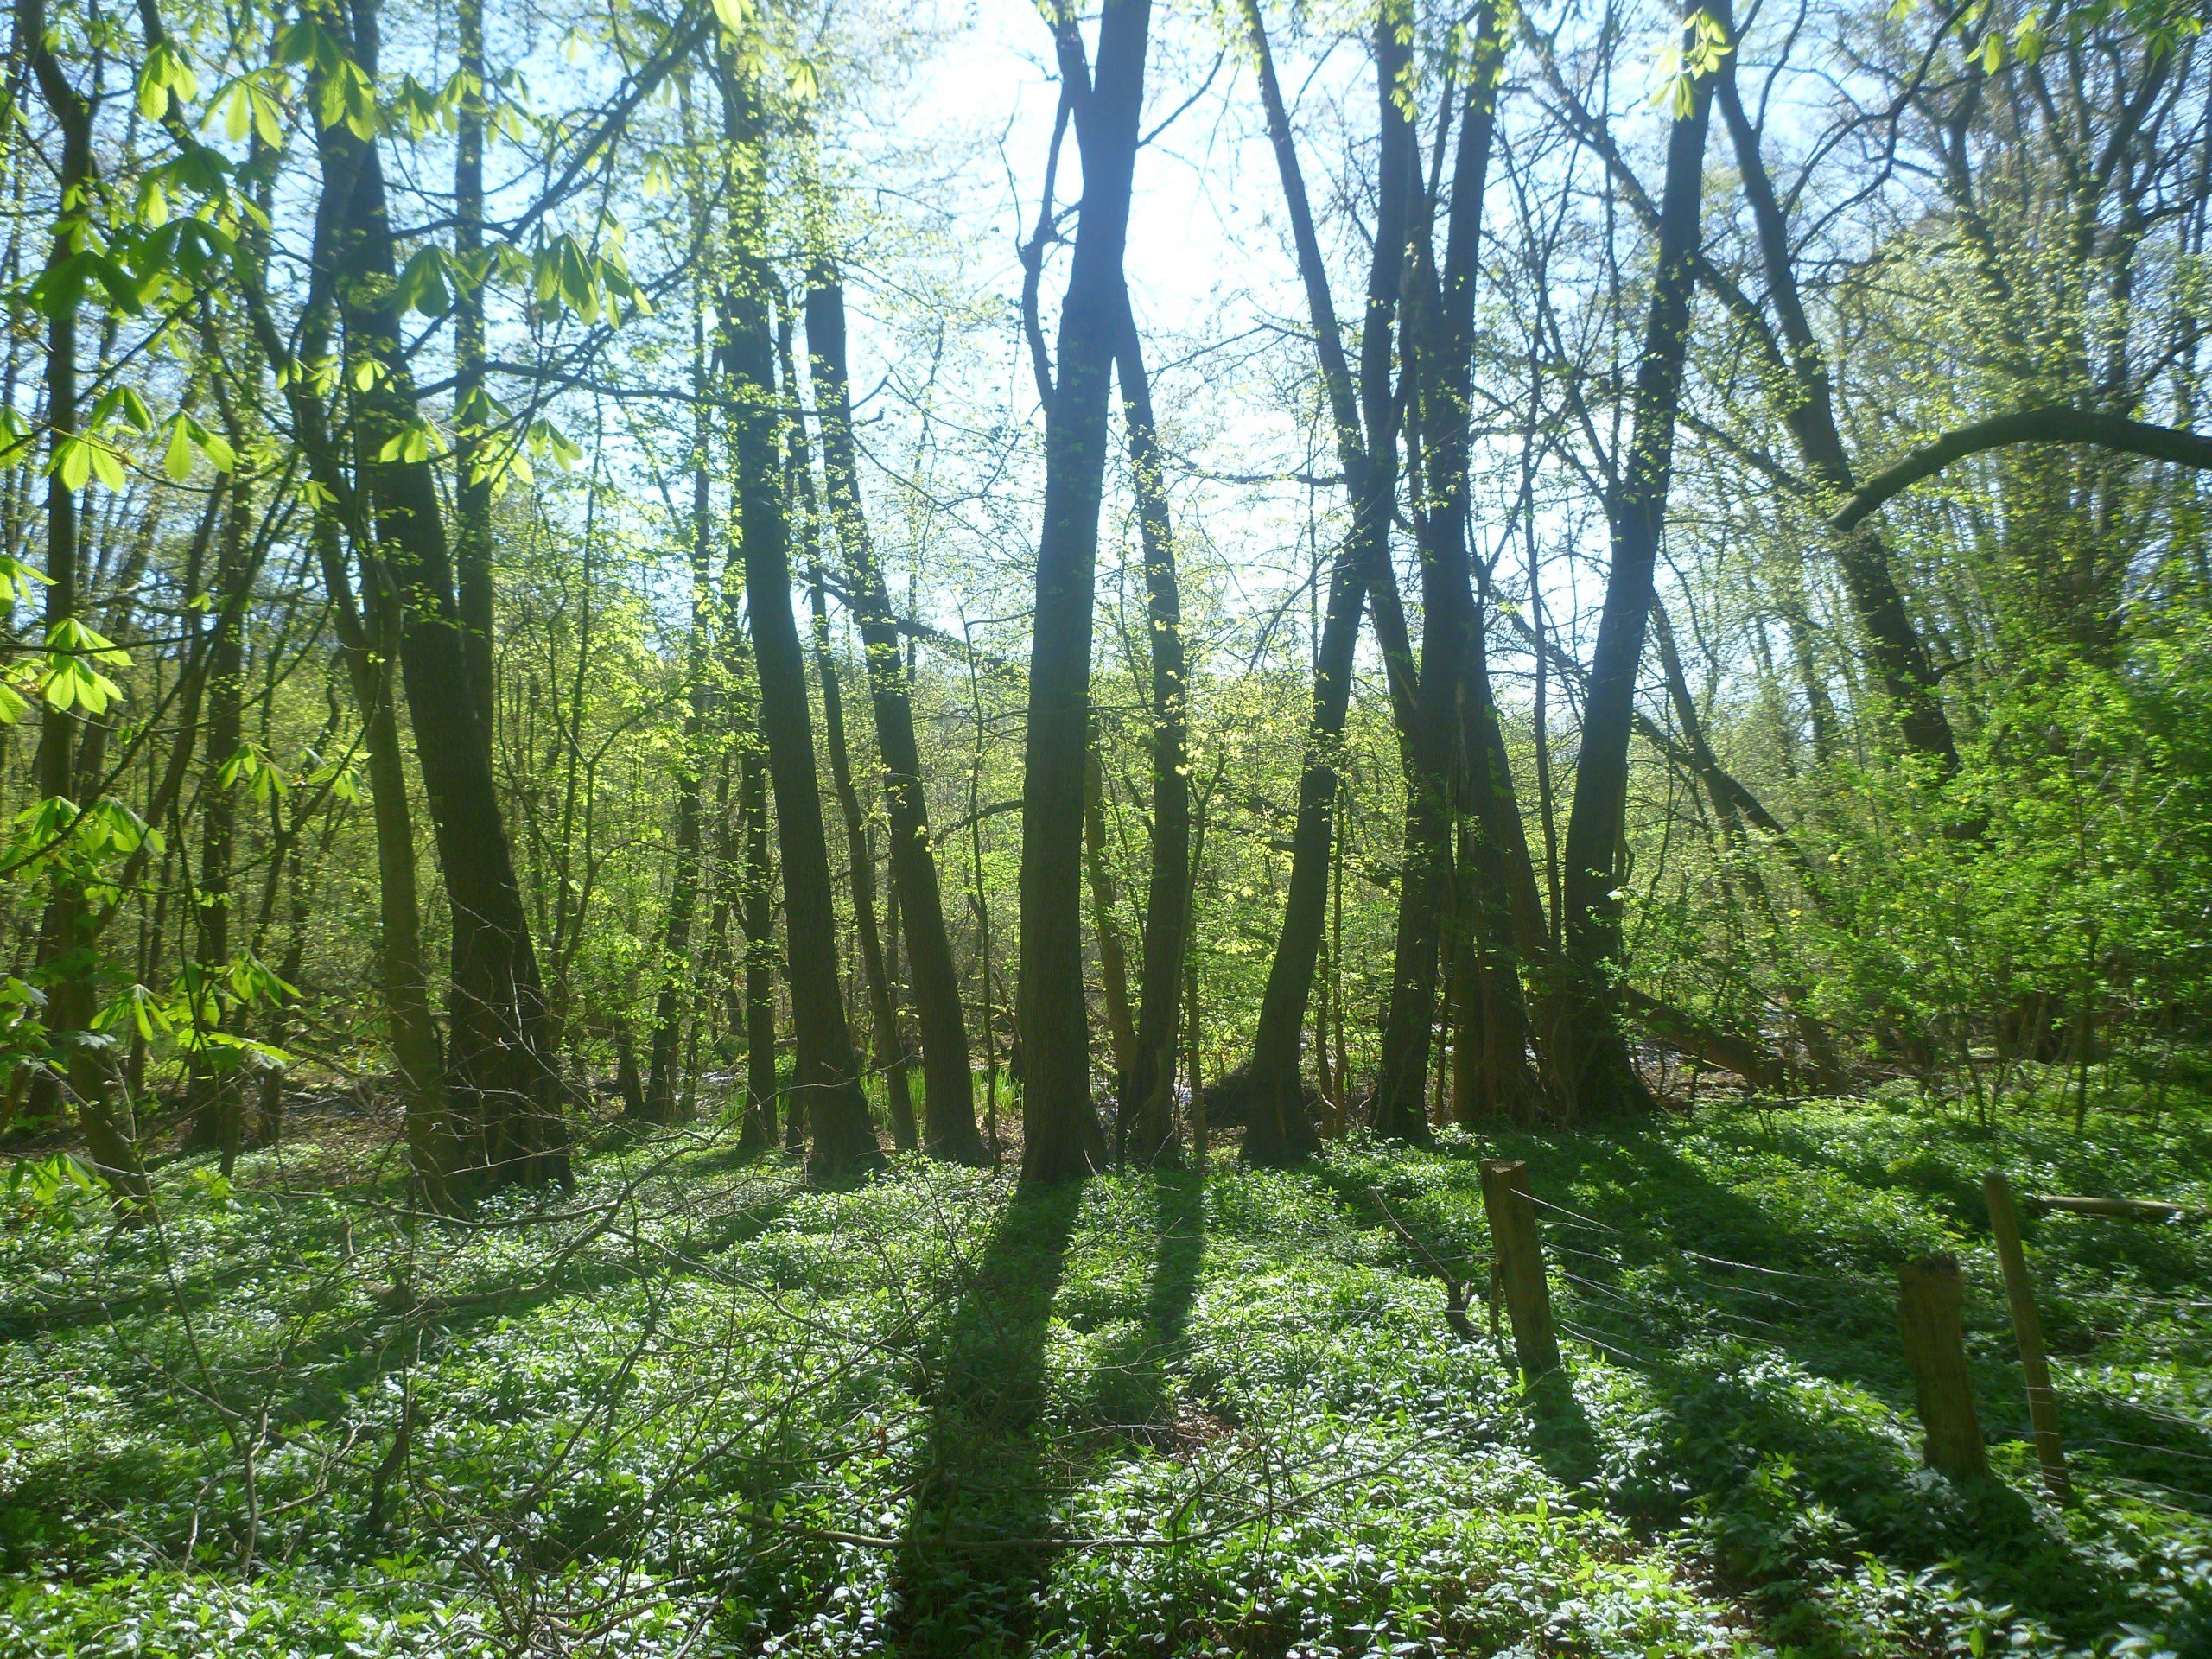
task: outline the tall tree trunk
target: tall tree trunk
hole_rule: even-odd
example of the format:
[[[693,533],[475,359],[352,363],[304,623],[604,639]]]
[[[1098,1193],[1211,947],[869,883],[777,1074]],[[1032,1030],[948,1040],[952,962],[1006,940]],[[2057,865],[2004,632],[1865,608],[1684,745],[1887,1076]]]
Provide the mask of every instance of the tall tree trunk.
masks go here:
[[[924,1073],[925,1147],[932,1155],[973,1165],[986,1160],[976,1122],[967,1033],[929,828],[912,708],[911,675],[901,659],[895,620],[860,500],[856,454],[852,435],[843,292],[833,271],[817,270],[805,302],[807,344],[821,426],[828,505],[842,550],[849,591],[855,604],[865,652],[879,754],[883,769],[889,866],[910,961]]]
[[[61,1079],[74,1099],[92,1163],[125,1199],[143,1199],[149,1193],[130,1103],[118,1100],[101,1049],[89,1039],[94,988],[84,957],[89,918],[86,894],[66,849],[56,851],[37,953],[39,977],[47,984],[45,1019],[49,1041],[65,1052]],[[16,38],[62,137],[58,213],[46,270],[52,272],[74,257],[82,236],[88,234],[95,178],[92,106],[73,86],[48,41],[44,0],[17,0]],[[50,467],[47,496],[46,634],[81,620],[83,555],[78,498],[56,464]],[[78,307],[67,283],[56,282],[49,304],[45,353],[49,455],[55,457],[78,434]],[[46,703],[32,772],[40,795],[49,801],[74,802],[76,793],[78,715]]]
[[[918,1150],[919,1141],[905,1052],[877,911],[874,853],[868,820],[852,772],[841,680],[831,650],[821,552],[820,518],[787,319],[778,334],[779,361],[787,391],[787,474],[793,486],[787,495],[799,506],[803,546],[808,569],[811,635],[834,786],[846,836],[849,881],[865,995],[869,1003],[877,1072],[882,1077],[894,1147],[901,1152]]]
[[[1058,388],[1047,409],[1044,513],[1039,539],[1025,764],[1018,1020],[1024,1069],[1024,1179],[1046,1182],[1084,1176],[1105,1151],[1092,1096],[1081,950],[1083,810],[1098,517],[1105,464],[1111,370],[1123,304],[1122,269],[1150,16],[1150,0],[1103,0],[1094,85],[1076,113],[1084,167],[1084,202],[1060,318]]]
[[[877,915],[874,858],[866,817],[853,776],[845,728],[841,683],[831,652],[824,589],[818,561],[810,569],[810,597],[813,641],[833,782],[846,834],[850,892],[861,957],[862,976],[871,1012],[877,1069],[883,1079],[894,1146],[901,1152],[918,1149],[919,1137],[912,1101],[907,1068]]]
[[[828,1184],[872,1173],[884,1163],[861,1085],[838,974],[834,906],[803,650],[792,605],[780,428],[784,416],[768,306],[768,273],[749,251],[734,284],[722,294],[722,361],[728,378],[740,550],[784,891],[786,983],[790,991],[795,1044],[793,1096],[788,1110],[804,1112],[810,1135],[810,1178]],[[716,57],[727,137],[752,154],[741,166],[757,175],[763,119],[755,93],[727,50]],[[741,238],[765,232],[765,202],[749,184],[738,207]]]
[[[1178,1156],[1175,1101],[1180,982],[1185,950],[1191,842],[1187,668],[1174,540],[1147,373],[1125,288],[1116,364],[1144,563],[1151,675],[1152,775],[1151,861],[1141,947],[1137,1021],[1132,1056],[1122,1084],[1117,1121],[1122,1157],[1152,1167],[1174,1163]]]
[[[1829,374],[1800,297],[1787,222],[1762,156],[1758,134],[1744,109],[1736,82],[1738,51],[1732,50],[1720,60],[1713,89],[1732,141],[1745,201],[1751,208],[1770,302],[1781,322],[1781,353],[1788,365],[1789,384],[1776,388],[1783,420],[1816,481],[1840,499],[1850,497],[1857,481],[1837,425]],[[1960,764],[1955,741],[1942,704],[1937,675],[1896,585],[1887,548],[1875,528],[1863,523],[1841,534],[1836,549],[1846,591],[1869,644],[1877,677],[1897,717],[1899,734],[1910,749],[1931,760],[1948,775]],[[1725,3],[1719,12],[1733,39],[1734,25]]]
[[[1400,889],[1393,975],[1373,1116],[1376,1133],[1427,1144],[1431,1137],[1424,1105],[1441,933],[1453,906],[1454,763],[1463,725],[1463,677],[1470,651],[1480,650],[1469,561],[1468,456],[1474,288],[1484,193],[1495,126],[1493,71],[1497,54],[1495,17],[1486,4],[1477,11],[1474,57],[1459,131],[1441,276],[1433,255],[1433,204],[1424,207],[1415,237],[1413,378],[1426,498],[1416,503],[1415,522],[1421,554],[1425,626],[1408,784],[1406,861]],[[1488,704],[1487,687],[1475,692],[1477,707]]]
[[[350,354],[376,362],[381,372],[372,386],[354,391],[353,415],[360,481],[372,509],[375,547],[359,549],[406,607],[398,638],[401,671],[452,918],[451,982],[448,1000],[448,1106],[458,1120],[470,1187],[571,1181],[570,1141],[554,1030],[531,943],[512,849],[472,696],[442,507],[429,462],[407,460],[398,442],[416,417],[410,370],[401,345],[395,251],[378,148],[338,123],[319,133],[325,181],[316,237],[329,270]],[[374,74],[376,7],[365,0],[354,10],[353,56]]]
[[[1127,955],[1114,912],[1117,895],[1107,848],[1103,797],[1104,774],[1094,724],[1085,763],[1084,833],[1086,868],[1092,902],[1093,928],[1098,948],[1109,1046],[1117,1095],[1133,1062],[1135,1038],[1129,999]]]
[[[1713,88],[1709,74],[1694,84],[1688,110],[1676,118],[1670,131],[1651,302],[1632,399],[1633,426],[1629,451],[1608,501],[1612,562],[1586,697],[1575,789],[1565,850],[1564,895],[1568,1041],[1567,1079],[1577,1109],[1603,1112],[1648,1108],[1650,1099],[1631,1059],[1621,1021],[1622,936],[1619,854],[1624,828],[1627,760],[1638,666],[1653,595],[1656,560],[1667,507],[1675,415],[1680,397],[1700,240],[1703,156]]]
[[[702,304],[694,313],[693,494],[690,581],[690,613],[687,637],[687,703],[678,771],[674,836],[676,864],[667,911],[643,1101],[643,1115],[650,1122],[666,1123],[675,1120],[683,1025],[692,979],[689,947],[702,870],[702,776],[706,761],[706,729],[712,701],[709,626],[712,602],[713,504],[704,315]]]
[[[492,480],[485,473],[484,431],[493,417],[485,391],[486,324],[483,296],[485,188],[483,175],[486,95],[483,0],[457,0],[458,69],[463,83],[456,111],[454,263],[458,270],[454,309],[454,554],[457,575],[457,606],[470,702],[488,760],[496,731],[494,601],[493,575]]]
[[[741,1018],[746,1040],[746,1103],[740,1144],[748,1150],[771,1148],[777,1141],[778,1080],[774,989],[773,892],[765,746],[749,729],[741,760],[738,809],[744,843],[738,911],[744,946]]]
[[[243,481],[234,478],[228,496],[214,589],[216,603],[205,694],[207,718],[200,798],[202,845],[200,872],[192,894],[198,932],[194,994],[194,1046],[188,1084],[190,1147],[219,1151],[223,1171],[228,1174],[242,1142],[243,1118],[236,1050],[216,1046],[200,1017],[213,1002],[231,956],[232,867],[236,839],[236,777],[224,775],[241,750],[247,594],[247,518],[251,498]]]
[[[1388,581],[1389,522],[1395,488],[1395,411],[1390,383],[1391,346],[1415,160],[1413,129],[1396,98],[1398,77],[1409,57],[1392,14],[1378,19],[1374,37],[1378,92],[1377,209],[1356,386],[1347,363],[1294,139],[1256,0],[1244,0],[1245,30],[1255,51],[1272,148],[1276,157],[1353,511],[1353,522],[1332,567],[1308,718],[1284,921],[1269,970],[1247,1072],[1251,1103],[1243,1156],[1255,1165],[1283,1164],[1310,1155],[1318,1142],[1303,1098],[1299,1050],[1325,912],[1338,790],[1336,755],[1341,745],[1362,613],[1379,572]]]
[[[760,722],[773,797],[785,901],[786,981],[791,995],[796,1054],[792,1110],[804,1110],[810,1132],[810,1173],[818,1181],[837,1181],[871,1171],[883,1162],[859,1080],[838,976],[834,909],[803,653],[791,602],[778,429],[781,415],[766,301],[760,294],[738,291],[728,297],[724,358],[731,377],[740,528],[747,613],[760,690]]]

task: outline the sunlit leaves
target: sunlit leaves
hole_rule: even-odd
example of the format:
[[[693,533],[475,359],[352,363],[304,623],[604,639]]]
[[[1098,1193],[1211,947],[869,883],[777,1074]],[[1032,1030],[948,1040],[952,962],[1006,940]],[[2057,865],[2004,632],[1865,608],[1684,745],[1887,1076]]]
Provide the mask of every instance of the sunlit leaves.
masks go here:
[[[168,436],[163,453],[163,472],[172,481],[181,482],[190,475],[194,451],[203,454],[217,472],[230,473],[236,466],[236,454],[229,442],[188,415],[180,411],[168,422]]]
[[[159,40],[151,46],[139,73],[137,98],[141,113],[149,119],[160,120],[167,113],[172,96],[181,104],[188,104],[198,96],[199,82],[195,72],[176,47],[168,40]]]
[[[1679,34],[1662,50],[1656,67],[1656,87],[1650,99],[1651,106],[1668,105],[1673,118],[1680,121],[1692,112],[1697,84],[1717,71],[1723,56],[1733,48],[1723,24],[1702,7],[1683,18]]]
[[[40,691],[50,707],[63,712],[76,707],[91,715],[100,715],[123,695],[118,685],[99,671],[101,667],[127,667],[128,653],[74,617],[64,617],[48,632],[46,667],[40,677]]]

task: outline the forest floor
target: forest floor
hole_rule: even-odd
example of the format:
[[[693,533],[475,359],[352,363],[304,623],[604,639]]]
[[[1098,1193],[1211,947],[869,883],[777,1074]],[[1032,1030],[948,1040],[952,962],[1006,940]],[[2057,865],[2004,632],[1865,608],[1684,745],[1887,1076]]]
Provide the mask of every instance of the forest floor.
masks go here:
[[[1994,1128],[1923,1107],[1876,1102],[1703,1113],[1606,1136],[1448,1136],[1434,1154],[1348,1142],[1297,1173],[1119,1174],[1057,1192],[909,1160],[861,1191],[809,1192],[789,1162],[742,1163],[725,1128],[595,1150],[576,1193],[512,1201],[461,1227],[407,1216],[391,1166],[356,1136],[245,1160],[232,1183],[197,1160],[162,1169],[159,1224],[124,1230],[52,1161],[21,1164],[0,1230],[0,1652],[54,1654],[906,1653],[1796,1655],[2212,1652],[2212,1237],[2206,1230],[2054,1216],[2028,1228],[2081,1501],[2067,1509],[2041,1495],[1980,1179],[2003,1166],[2018,1188],[2212,1201],[2212,1128],[2193,1110],[2154,1122],[2099,1107],[2082,1136],[2056,1109],[2014,1108]],[[1572,1398],[1525,1391],[1484,1325],[1463,1339],[1391,1217],[1447,1261],[1486,1261],[1478,1157],[1528,1159],[1572,1373]],[[1897,1263],[1937,1248],[1967,1265],[1969,1359],[1997,1479],[1962,1491],[1922,1470],[1894,1315]]]

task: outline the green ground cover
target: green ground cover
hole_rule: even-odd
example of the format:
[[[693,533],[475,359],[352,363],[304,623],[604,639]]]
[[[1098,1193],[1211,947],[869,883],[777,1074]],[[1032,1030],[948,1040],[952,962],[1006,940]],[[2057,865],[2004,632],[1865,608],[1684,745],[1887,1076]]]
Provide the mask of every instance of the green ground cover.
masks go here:
[[[2030,1226],[2082,1502],[2062,1509],[2039,1494],[1979,1179],[2001,1165],[2021,1187],[2212,1200],[2210,1139],[2194,1122],[2021,1113],[1994,1130],[1899,1103],[1707,1111],[1694,1122],[1601,1137],[1448,1139],[1433,1154],[1352,1143],[1306,1172],[1115,1176],[1047,1192],[912,1160],[863,1190],[810,1193],[788,1164],[741,1164],[720,1131],[596,1153],[578,1192],[448,1225],[407,1217],[393,1186],[258,1155],[228,1185],[189,1161],[162,1173],[160,1225],[118,1232],[99,1199],[25,1167],[0,1243],[0,1653],[483,1653],[1864,1654],[2212,1651],[2212,1248],[2196,1230],[2051,1217]],[[1450,1262],[1486,1259],[1476,1160],[1495,1152],[1529,1159],[1573,1370],[1572,1398],[1525,1391],[1485,1331],[1463,1340],[1383,1208]],[[1893,1318],[1895,1264],[1934,1247],[1967,1263],[1970,1358],[1997,1481],[1963,1491],[1921,1469]]]

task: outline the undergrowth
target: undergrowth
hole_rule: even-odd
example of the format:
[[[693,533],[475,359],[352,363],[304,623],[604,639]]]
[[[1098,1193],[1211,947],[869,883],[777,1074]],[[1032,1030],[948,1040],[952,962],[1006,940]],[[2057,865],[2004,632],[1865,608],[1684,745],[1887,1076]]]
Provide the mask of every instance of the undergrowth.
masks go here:
[[[192,1161],[161,1172],[158,1225],[117,1230],[99,1196],[33,1173],[0,1239],[0,1652],[108,1654],[901,1653],[1822,1655],[2212,1652],[2212,1248],[2198,1230],[2052,1217],[2030,1230],[2081,1501],[2058,1506],[2037,1485],[1979,1177],[2002,1166],[2020,1187],[2212,1200],[2205,1136],[2192,1126],[2018,1115],[1994,1130],[1898,1106],[1709,1110],[1691,1124],[1560,1139],[1446,1137],[1433,1154],[1350,1142],[1306,1172],[1118,1174],[1046,1192],[911,1159],[859,1191],[807,1192],[792,1165],[739,1161],[733,1132],[705,1129],[597,1151],[577,1193],[490,1207],[461,1226],[409,1214],[397,1189],[372,1179],[322,1191],[263,1154],[226,1182]],[[1573,1373],[1572,1391],[1527,1390],[1482,1326],[1464,1341],[1395,1221],[1478,1281],[1487,1253],[1477,1160],[1497,1153],[1529,1159]],[[1922,1469],[1893,1322],[1896,1263],[1933,1248],[1957,1251],[1969,1271],[1969,1355],[1997,1480],[1963,1491]]]

